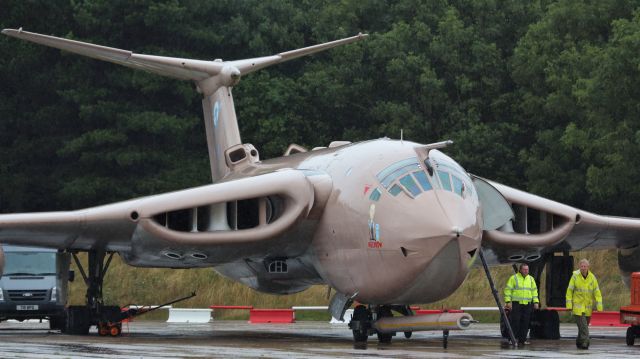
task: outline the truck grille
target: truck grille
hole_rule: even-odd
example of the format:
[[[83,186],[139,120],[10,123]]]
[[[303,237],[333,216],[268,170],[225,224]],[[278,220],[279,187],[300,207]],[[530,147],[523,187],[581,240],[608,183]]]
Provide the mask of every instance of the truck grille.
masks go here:
[[[8,296],[11,301],[21,301],[25,302],[30,301],[42,301],[47,299],[47,290],[8,290]]]

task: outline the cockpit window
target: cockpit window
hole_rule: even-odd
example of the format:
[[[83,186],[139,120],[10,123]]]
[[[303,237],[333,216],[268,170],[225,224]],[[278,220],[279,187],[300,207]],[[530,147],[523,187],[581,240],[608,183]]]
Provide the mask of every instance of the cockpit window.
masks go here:
[[[442,171],[438,170],[437,172],[440,179],[440,181],[444,189],[450,191],[452,190],[451,186],[449,173]]]
[[[369,198],[370,200],[374,201],[378,201],[381,195],[381,194],[380,190],[376,188],[371,194]]]
[[[404,174],[408,172],[416,169],[420,169],[420,167],[417,162],[403,165],[400,167],[395,167],[394,171],[383,177],[379,173],[378,178],[380,180],[383,187],[388,188],[391,183],[398,178]],[[392,165],[393,168],[396,165]],[[399,164],[402,162],[398,163]]]
[[[421,191],[418,187],[411,175],[407,175],[403,177],[398,181],[415,197],[421,193]]]
[[[450,163],[440,160],[437,163],[438,170],[437,171],[441,182],[444,189],[452,191],[465,198],[468,196],[473,194],[473,188],[469,177],[460,166],[454,163]]]
[[[417,157],[414,157],[394,163],[383,170],[376,176],[384,188],[387,188],[392,195],[395,196],[404,191],[408,196],[414,198],[423,192],[433,189],[433,187],[419,162]],[[373,199],[374,194],[372,193],[369,199]]]
[[[413,172],[413,174],[416,178],[424,191],[427,191],[432,189],[432,187],[428,179],[426,174],[422,171],[415,171],[417,172]]]
[[[453,188],[454,192],[464,197],[463,192],[464,186],[462,180],[461,180],[457,177],[454,175],[451,176],[452,180]]]
[[[389,190],[389,191],[393,196],[397,196],[398,194],[402,192],[402,191],[401,187],[396,184],[394,184]]]
[[[378,180],[382,181],[388,176],[395,172],[397,170],[409,166],[419,167],[418,164],[417,157],[413,157],[395,163],[389,166],[380,172],[377,176]]]

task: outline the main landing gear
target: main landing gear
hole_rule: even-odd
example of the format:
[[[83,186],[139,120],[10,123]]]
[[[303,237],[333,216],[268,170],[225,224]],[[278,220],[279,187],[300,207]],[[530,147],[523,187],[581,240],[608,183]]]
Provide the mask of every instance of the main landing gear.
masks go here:
[[[105,264],[106,251],[93,250],[88,252],[88,274],[74,252],[73,258],[82,276],[87,287],[86,298],[86,306],[71,306],[67,308],[66,319],[60,326],[63,333],[82,335],[87,335],[91,326],[97,326],[99,336],[110,336],[115,337],[122,334],[122,321],[160,308],[164,306],[169,305],[194,297],[195,291],[189,295],[155,307],[140,309],[132,309],[122,310],[117,306],[108,306],[103,304],[103,285],[104,279],[114,254],[110,252]]]
[[[108,306],[103,304],[103,285],[104,279],[114,254],[110,252],[105,264],[106,251],[92,250],[88,252],[88,274],[75,253],[73,253],[73,258],[82,276],[87,287],[86,298],[86,305],[82,306],[68,306],[66,316],[66,322],[62,329],[64,333],[80,335],[84,335],[88,334],[90,327],[94,325],[98,327],[99,334],[103,336],[109,335],[114,336],[119,336],[122,331],[122,326],[123,314],[118,306]]]

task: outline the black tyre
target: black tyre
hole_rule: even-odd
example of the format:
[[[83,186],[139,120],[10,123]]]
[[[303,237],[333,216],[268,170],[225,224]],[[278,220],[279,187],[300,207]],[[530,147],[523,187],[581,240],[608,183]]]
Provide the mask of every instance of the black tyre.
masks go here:
[[[382,333],[378,332],[377,335],[379,343],[387,344],[391,342],[393,335],[390,333]]]
[[[383,306],[379,308],[378,313],[378,319],[384,318],[387,317],[392,317],[393,315],[390,308],[386,306]],[[394,333],[382,333],[378,332],[377,335],[379,343],[390,343]]]
[[[629,346],[633,346],[635,341],[636,333],[633,326],[632,326],[628,328],[626,334],[626,344]]]
[[[49,326],[51,330],[60,330],[64,331],[66,323],[66,318],[64,314],[64,313],[60,315],[54,315],[49,318]]]
[[[77,335],[87,335],[89,331],[91,325],[90,318],[90,312],[87,307],[83,306],[70,306],[67,310],[66,330],[65,333]]]
[[[408,339],[412,337],[412,332],[408,331],[409,332],[404,332],[404,334],[405,338],[407,338]]]
[[[355,328],[352,330],[355,343],[356,342],[366,342],[368,338],[368,327],[370,324],[370,319],[369,310],[363,305],[359,305],[354,308],[354,311],[351,322],[354,324]]]

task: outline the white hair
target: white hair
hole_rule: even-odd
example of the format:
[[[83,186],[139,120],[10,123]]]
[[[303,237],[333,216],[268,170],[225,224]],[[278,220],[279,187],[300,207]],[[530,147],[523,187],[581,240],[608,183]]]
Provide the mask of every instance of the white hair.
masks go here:
[[[583,264],[584,263],[588,266],[590,265],[589,261],[585,258],[581,259],[579,262],[579,264]]]

